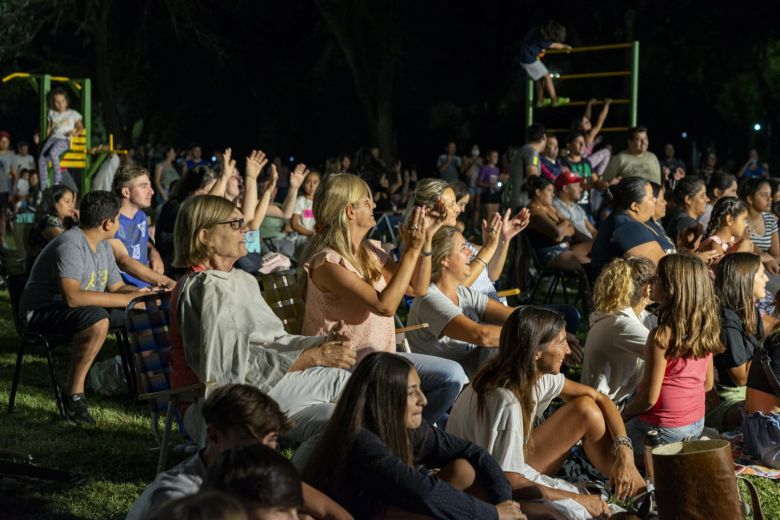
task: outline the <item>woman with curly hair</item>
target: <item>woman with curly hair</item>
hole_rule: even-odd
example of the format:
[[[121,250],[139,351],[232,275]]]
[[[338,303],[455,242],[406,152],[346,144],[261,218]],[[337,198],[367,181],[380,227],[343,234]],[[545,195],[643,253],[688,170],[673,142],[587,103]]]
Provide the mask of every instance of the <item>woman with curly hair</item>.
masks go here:
[[[642,257],[632,257],[625,259],[618,258],[608,264],[597,279],[594,286],[594,310],[590,316],[590,329],[586,340],[581,382],[601,391],[619,404],[634,392],[642,377],[644,366],[644,349],[648,335],[655,324],[655,317],[644,308],[651,302],[651,282],[655,275],[655,266],[649,259]]]

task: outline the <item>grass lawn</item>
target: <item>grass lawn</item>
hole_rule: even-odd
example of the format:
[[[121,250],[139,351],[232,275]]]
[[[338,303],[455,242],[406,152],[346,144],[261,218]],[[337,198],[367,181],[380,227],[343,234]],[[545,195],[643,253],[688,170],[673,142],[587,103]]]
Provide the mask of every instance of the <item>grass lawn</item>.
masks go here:
[[[154,477],[157,457],[148,414],[144,406],[129,403],[127,397],[101,398],[88,391],[92,412],[98,424],[92,428],[69,425],[57,415],[45,360],[38,352],[26,356],[15,414],[7,414],[6,410],[16,357],[17,337],[12,320],[7,291],[0,291],[0,460],[9,460],[6,451],[26,456],[30,453],[37,465],[82,473],[91,477],[91,484],[65,489],[0,477],[0,518],[19,519],[89,519],[102,520],[123,518],[136,498]],[[751,479],[758,487],[767,518],[780,518],[780,483],[762,479]],[[67,349],[61,349],[57,359],[62,381],[67,363]],[[172,464],[186,456],[172,453],[168,462]],[[105,354],[113,354],[114,344],[106,344]]]

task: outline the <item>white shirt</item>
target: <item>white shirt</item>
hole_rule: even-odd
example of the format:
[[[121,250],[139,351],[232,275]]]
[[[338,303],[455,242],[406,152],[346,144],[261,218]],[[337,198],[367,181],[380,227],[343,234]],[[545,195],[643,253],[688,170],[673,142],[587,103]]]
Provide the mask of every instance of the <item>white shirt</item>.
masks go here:
[[[617,402],[631,395],[642,380],[644,368],[644,349],[650,330],[656,326],[656,317],[644,310],[638,317],[630,306],[612,315],[595,311],[590,316],[590,327],[584,349],[585,353],[583,362],[581,379],[582,383],[592,387],[607,395],[613,400]]]
[[[49,110],[48,119],[51,126],[51,137],[58,139],[67,139],[66,133],[75,129],[75,123],[83,119],[80,113],[72,109],[68,109],[63,112],[59,112],[55,110]]]

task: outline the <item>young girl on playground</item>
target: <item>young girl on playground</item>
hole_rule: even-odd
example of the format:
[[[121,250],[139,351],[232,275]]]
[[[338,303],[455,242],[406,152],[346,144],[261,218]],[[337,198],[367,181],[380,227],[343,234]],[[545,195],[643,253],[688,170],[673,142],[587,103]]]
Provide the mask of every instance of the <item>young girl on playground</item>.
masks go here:
[[[82,117],[80,113],[69,108],[69,100],[65,90],[59,87],[52,90],[50,100],[51,108],[48,114],[48,125],[46,131],[47,140],[42,147],[38,165],[41,189],[45,189],[48,183],[48,161],[51,160],[54,171],[54,185],[60,184],[62,180],[62,171],[60,165],[60,155],[69,149],[69,142],[68,138],[72,135],[78,135],[83,129]]]
[[[712,280],[705,263],[698,258],[688,254],[671,254],[660,259],[656,278],[653,283],[653,300],[661,302],[657,313],[658,325],[649,335],[644,356],[645,360],[644,375],[639,391],[623,411],[627,431],[634,445],[635,455],[640,455],[646,434],[651,428],[659,431],[661,442],[672,443],[700,436],[704,427],[705,395],[714,385],[713,355],[725,351],[720,335],[720,311]]]

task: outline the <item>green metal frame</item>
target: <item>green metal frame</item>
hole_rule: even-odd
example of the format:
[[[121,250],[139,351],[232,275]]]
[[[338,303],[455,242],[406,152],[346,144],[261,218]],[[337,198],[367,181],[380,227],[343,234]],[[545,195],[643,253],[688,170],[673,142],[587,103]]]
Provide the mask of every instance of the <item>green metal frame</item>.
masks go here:
[[[630,76],[631,85],[629,102],[630,106],[630,126],[636,126],[638,114],[639,75],[639,41],[632,41],[634,42],[623,44],[614,44],[574,48],[569,52],[595,52],[609,50],[631,48],[631,67],[630,74],[626,72],[603,72],[576,74],[567,75],[559,79],[577,79],[592,78],[612,76]],[[534,123],[534,100],[535,88],[534,81],[529,78],[526,83],[525,110],[525,117],[526,127]],[[545,54],[559,54],[566,51],[552,50]]]

